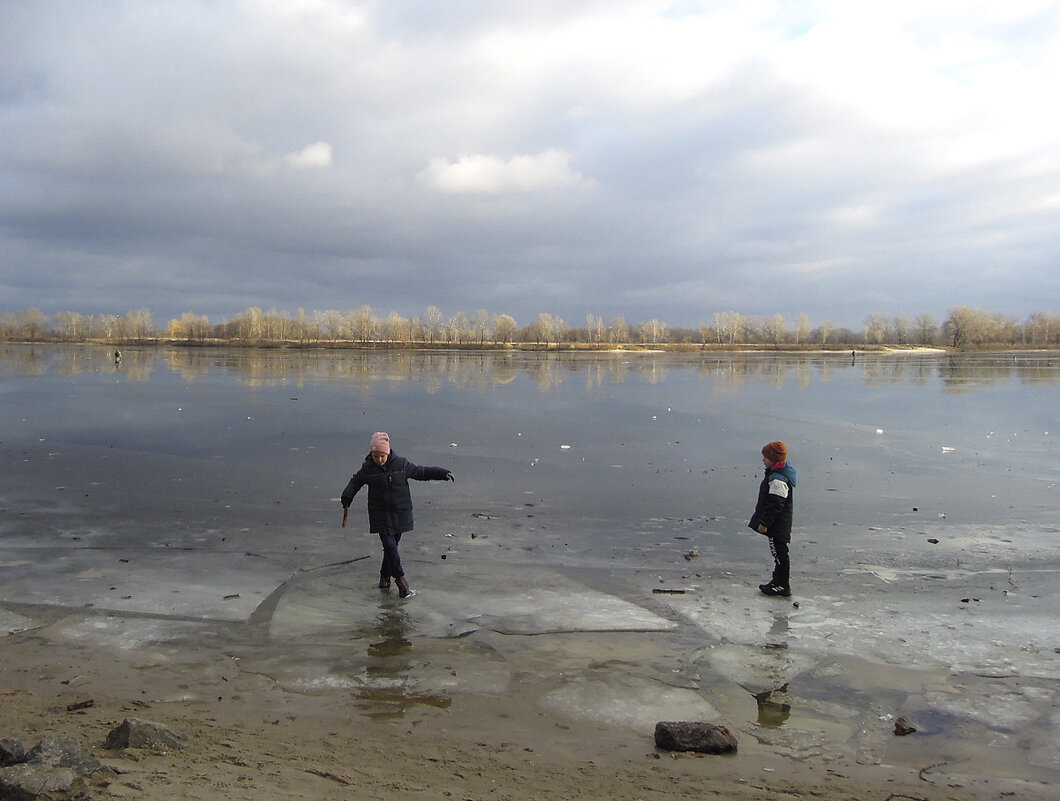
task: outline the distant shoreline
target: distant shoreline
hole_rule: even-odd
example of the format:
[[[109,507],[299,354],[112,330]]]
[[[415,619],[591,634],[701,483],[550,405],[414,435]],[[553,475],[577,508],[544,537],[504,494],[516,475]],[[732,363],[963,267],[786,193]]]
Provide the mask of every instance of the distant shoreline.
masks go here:
[[[1052,347],[1037,345],[1003,345],[956,348],[936,345],[901,345],[889,344],[852,346],[848,345],[794,344],[775,345],[762,343],[707,344],[697,343],[606,343],[449,343],[330,340],[298,341],[254,341],[217,339],[191,340],[156,337],[132,340],[113,340],[91,339],[72,341],[59,339],[5,340],[6,344],[35,345],[78,345],[120,347],[169,347],[199,349],[238,348],[276,350],[439,351],[559,353],[612,353],[631,354],[670,353],[769,353],[847,355],[871,354],[882,355],[938,355],[972,353],[1051,353],[1060,351],[1060,346]]]

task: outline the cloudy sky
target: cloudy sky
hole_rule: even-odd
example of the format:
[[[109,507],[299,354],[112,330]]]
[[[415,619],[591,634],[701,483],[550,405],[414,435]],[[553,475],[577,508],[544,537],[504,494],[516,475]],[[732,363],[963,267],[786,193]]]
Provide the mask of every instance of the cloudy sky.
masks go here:
[[[669,0],[66,0],[0,0],[0,309],[121,313],[147,306],[157,325],[190,310],[219,323],[252,306],[282,311],[372,308],[413,318],[434,304],[446,315],[483,309],[528,323],[543,311],[580,326],[588,315],[695,326],[726,310],[860,328],[869,313],[946,316],[946,309],[962,304],[1019,317],[1060,307],[1060,3],[1043,0]]]

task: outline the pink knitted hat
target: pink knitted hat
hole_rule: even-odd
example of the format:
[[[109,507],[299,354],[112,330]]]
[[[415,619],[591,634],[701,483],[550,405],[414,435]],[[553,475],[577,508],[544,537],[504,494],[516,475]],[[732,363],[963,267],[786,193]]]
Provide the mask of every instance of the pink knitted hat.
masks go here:
[[[388,454],[391,452],[389,435],[385,432],[377,432],[372,435],[370,446],[370,452]]]

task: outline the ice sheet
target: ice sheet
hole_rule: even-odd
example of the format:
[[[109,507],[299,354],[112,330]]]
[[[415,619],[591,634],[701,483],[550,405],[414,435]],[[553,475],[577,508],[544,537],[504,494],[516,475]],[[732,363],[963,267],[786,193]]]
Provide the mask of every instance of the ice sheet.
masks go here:
[[[481,627],[503,634],[530,635],[561,632],[668,631],[678,624],[635,604],[579,584],[552,570],[524,568],[515,576],[493,570],[448,567],[444,575],[426,574],[416,585],[416,597],[405,602],[397,597],[396,590],[380,591],[375,586],[375,576],[367,571],[336,568],[301,573],[291,577],[279,591],[269,625],[271,636],[278,638],[304,637],[323,632],[363,629],[377,618],[380,599],[386,604],[398,604],[408,619],[410,628],[423,637],[461,637]]]

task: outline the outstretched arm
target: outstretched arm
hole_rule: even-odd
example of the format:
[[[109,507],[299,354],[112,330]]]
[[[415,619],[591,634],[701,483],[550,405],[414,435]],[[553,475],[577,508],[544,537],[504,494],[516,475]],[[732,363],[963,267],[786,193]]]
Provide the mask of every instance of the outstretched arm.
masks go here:
[[[439,467],[418,466],[410,464],[408,472],[409,478],[422,481],[436,480],[455,481],[453,474],[448,469]]]

